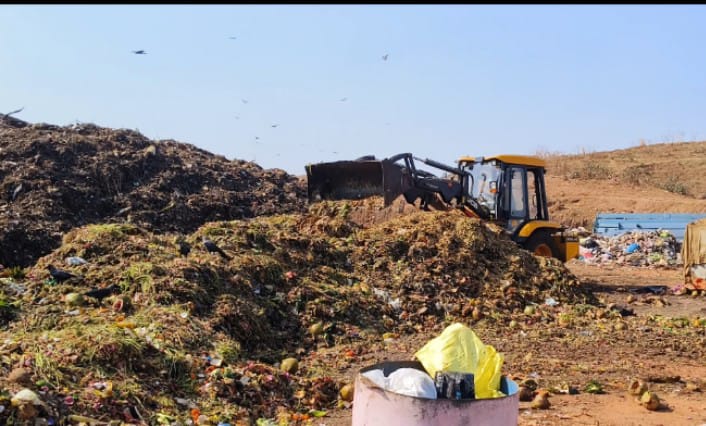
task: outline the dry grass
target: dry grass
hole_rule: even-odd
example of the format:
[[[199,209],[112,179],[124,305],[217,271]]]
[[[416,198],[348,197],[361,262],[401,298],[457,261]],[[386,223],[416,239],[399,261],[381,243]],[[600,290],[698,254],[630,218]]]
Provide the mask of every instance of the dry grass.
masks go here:
[[[706,142],[650,143],[644,140],[631,148],[605,152],[590,152],[584,149],[580,154],[566,154],[538,151],[537,155],[547,160],[547,193],[551,218],[569,226],[583,226],[591,229],[597,213],[706,213],[706,181],[702,178],[706,173],[706,162],[701,161],[706,154]]]
[[[539,151],[538,154],[548,162],[548,175],[583,180],[613,180],[618,183],[649,188],[662,189],[673,193],[700,199],[706,198],[706,182],[703,178],[706,173],[706,163],[702,160],[706,152],[706,142],[683,142],[648,144],[643,140],[637,147],[605,152],[584,152],[574,155],[567,155]]]

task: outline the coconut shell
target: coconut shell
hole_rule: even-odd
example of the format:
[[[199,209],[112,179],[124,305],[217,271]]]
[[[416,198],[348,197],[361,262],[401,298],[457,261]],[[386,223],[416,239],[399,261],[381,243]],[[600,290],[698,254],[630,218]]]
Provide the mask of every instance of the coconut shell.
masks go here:
[[[280,369],[291,374],[295,374],[298,370],[298,360],[295,358],[290,357],[283,360],[281,363]]]
[[[533,400],[534,396],[534,391],[524,386],[520,386],[518,394],[519,394],[519,401],[524,402],[529,402]]]
[[[342,400],[348,402],[352,402],[354,397],[354,387],[352,384],[348,384],[344,386],[340,390],[339,394]]]
[[[310,326],[308,331],[311,335],[316,336],[323,334],[324,330],[323,323],[319,322]]]
[[[661,403],[659,397],[654,393],[649,391],[645,391],[642,395],[640,399],[640,403],[646,408],[651,411],[655,411],[660,407]]]
[[[530,405],[532,409],[548,409],[551,405],[548,398],[548,393],[544,392],[538,392],[534,399],[532,400]]]
[[[640,396],[647,391],[647,387],[646,383],[641,380],[637,379],[636,379],[632,381],[631,382],[628,387],[628,394],[636,396]]]
[[[79,293],[72,292],[67,294],[64,297],[65,302],[69,305],[74,306],[82,306],[84,303],[84,299],[83,295]]]

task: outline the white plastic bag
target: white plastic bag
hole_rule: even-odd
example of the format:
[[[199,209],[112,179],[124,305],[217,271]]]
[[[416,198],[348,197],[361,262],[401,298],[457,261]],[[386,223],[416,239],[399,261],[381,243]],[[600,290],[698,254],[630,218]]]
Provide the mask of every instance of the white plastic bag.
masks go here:
[[[437,391],[433,380],[426,372],[411,368],[400,368],[391,373],[387,378],[387,390],[404,395],[429,399],[437,399]]]
[[[376,370],[371,370],[361,374],[367,378],[374,382],[377,386],[383,389],[387,389],[387,378],[385,377],[382,369],[374,369]]]

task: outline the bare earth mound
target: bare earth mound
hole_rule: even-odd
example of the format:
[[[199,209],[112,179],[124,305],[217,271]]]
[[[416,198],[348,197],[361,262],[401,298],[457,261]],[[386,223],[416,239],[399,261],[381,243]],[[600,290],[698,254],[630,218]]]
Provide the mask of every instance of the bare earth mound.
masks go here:
[[[706,164],[703,160],[706,150],[706,142],[687,142],[654,144],[607,152],[599,152],[576,155],[547,155],[547,192],[550,216],[568,226],[581,226],[592,228],[597,213],[706,213],[706,180],[702,179],[706,171]]]

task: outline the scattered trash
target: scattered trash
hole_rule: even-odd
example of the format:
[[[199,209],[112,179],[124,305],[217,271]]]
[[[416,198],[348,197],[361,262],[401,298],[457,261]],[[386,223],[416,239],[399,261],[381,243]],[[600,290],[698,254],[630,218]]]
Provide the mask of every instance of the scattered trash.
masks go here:
[[[649,410],[654,411],[659,409],[661,405],[661,402],[658,396],[653,392],[649,391],[645,391],[640,398],[640,404]]]
[[[76,266],[85,264],[89,263],[84,259],[80,257],[74,256],[72,257],[67,257],[65,260],[66,264],[72,266]]]
[[[604,392],[602,384],[595,380],[590,380],[584,388],[584,392],[594,394],[602,394],[606,392]]]
[[[623,253],[630,254],[634,253],[640,249],[640,245],[637,243],[632,243],[626,247]]]
[[[667,292],[668,287],[663,285],[658,286],[648,286],[636,288],[633,288],[629,290],[631,293],[635,293],[640,294],[649,293],[657,295],[661,295]]]
[[[462,373],[437,371],[434,381],[437,391],[437,397],[440,398],[460,400],[463,399],[476,399],[475,394],[474,375]]]
[[[281,363],[281,370],[287,372],[291,374],[295,374],[298,370],[299,364],[298,360],[295,358],[290,358],[292,357],[284,359]]]
[[[374,382],[379,388],[386,389],[387,387],[387,379],[382,369],[374,369],[360,374]]]
[[[24,388],[12,396],[11,401],[12,406],[18,406],[26,404],[38,405],[43,407],[48,408],[47,404],[41,400],[37,394],[30,389]]]
[[[501,371],[504,360],[504,356],[496,351],[494,347],[484,344],[471,329],[460,323],[456,323],[449,326],[438,336],[431,340],[415,353],[415,357],[420,361],[429,375],[435,377],[440,372],[466,373],[474,376],[475,397],[478,399],[493,398],[505,396],[500,390]]]
[[[520,386],[519,389],[519,401],[524,402],[529,402],[533,400],[535,395],[535,391],[525,386]]]
[[[659,231],[635,231],[612,237],[599,236],[594,234],[580,239],[579,259],[589,264],[621,264],[633,266],[649,266],[676,267],[682,263],[680,250],[681,246],[673,234],[665,230]]]
[[[536,409],[548,409],[551,405],[548,398],[550,394],[545,390],[539,390],[531,403],[531,408]]]
[[[545,300],[545,304],[548,306],[553,307],[559,305],[559,302],[555,300],[556,299],[550,297]]]
[[[437,392],[434,382],[426,372],[411,368],[400,368],[391,373],[387,378],[386,389],[392,392],[415,397],[430,399],[437,399]]]
[[[628,393],[635,396],[640,396],[645,392],[648,390],[647,384],[641,380],[637,379],[633,379],[635,380],[631,381],[628,387]]]

